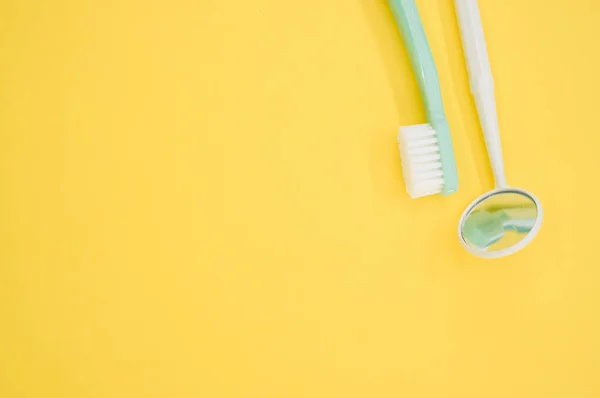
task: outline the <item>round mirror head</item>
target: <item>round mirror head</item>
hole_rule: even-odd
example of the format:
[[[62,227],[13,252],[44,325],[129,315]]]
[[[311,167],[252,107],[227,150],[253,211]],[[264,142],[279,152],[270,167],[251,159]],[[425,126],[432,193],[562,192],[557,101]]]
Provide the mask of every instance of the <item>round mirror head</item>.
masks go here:
[[[534,196],[523,190],[510,188],[490,192],[475,200],[464,212],[459,225],[459,235],[462,243],[468,251],[475,255],[486,258],[496,258],[506,256],[515,253],[531,242],[539,230],[543,215],[540,203]]]

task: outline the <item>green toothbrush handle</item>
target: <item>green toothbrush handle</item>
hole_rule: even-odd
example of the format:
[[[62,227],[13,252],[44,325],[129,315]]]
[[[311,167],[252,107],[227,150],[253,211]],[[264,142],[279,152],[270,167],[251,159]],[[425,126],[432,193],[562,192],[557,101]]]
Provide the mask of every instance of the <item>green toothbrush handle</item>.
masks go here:
[[[419,14],[416,4],[414,0],[389,0],[389,4],[408,52],[414,73],[417,79],[429,123],[436,132],[444,177],[444,186],[441,195],[448,195],[454,193],[458,188],[458,177],[448,122],[445,115],[440,87],[437,70]]]
[[[416,76],[426,111],[428,121],[432,122],[439,119],[446,120],[445,116],[437,71],[424,29],[414,0],[389,0],[390,7],[392,11],[406,47],[408,51],[413,70]]]

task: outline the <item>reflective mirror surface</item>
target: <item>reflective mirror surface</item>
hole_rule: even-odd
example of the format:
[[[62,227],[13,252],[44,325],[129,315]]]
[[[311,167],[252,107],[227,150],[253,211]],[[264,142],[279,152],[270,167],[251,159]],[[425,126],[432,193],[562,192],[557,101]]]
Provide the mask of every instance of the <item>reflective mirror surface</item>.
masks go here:
[[[461,240],[474,254],[486,257],[499,257],[513,253],[526,245],[533,237],[539,228],[541,220],[541,209],[536,199],[525,191],[506,189],[508,190],[494,191],[476,200],[466,211],[461,221],[460,230]]]

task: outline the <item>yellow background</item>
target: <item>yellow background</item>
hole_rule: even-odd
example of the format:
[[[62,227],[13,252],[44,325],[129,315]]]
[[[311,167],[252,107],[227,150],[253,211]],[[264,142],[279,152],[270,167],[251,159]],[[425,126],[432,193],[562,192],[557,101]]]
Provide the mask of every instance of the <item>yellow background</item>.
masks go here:
[[[417,1],[438,67],[455,146],[461,189],[455,196],[411,200],[406,196],[395,139],[397,125],[424,122],[424,114],[408,58],[384,0],[1,0],[0,7],[0,394],[1,398],[274,397],[512,397],[600,397],[600,267],[597,199],[600,168],[598,126],[600,7],[599,1],[485,0],[479,1],[493,68],[509,182],[538,194],[547,214],[541,232],[531,246],[515,256],[497,261],[481,261],[462,250],[456,235],[457,220],[467,204],[493,184],[468,84],[451,0]]]

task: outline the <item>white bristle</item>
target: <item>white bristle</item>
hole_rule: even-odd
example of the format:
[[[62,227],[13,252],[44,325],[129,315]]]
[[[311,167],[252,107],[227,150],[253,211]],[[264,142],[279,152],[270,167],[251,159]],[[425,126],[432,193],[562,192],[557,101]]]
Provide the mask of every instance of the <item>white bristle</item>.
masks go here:
[[[398,139],[403,171],[407,192],[413,199],[421,197],[440,193],[444,185],[444,177],[441,164],[438,143],[435,130],[428,124],[401,127],[399,132]]]

